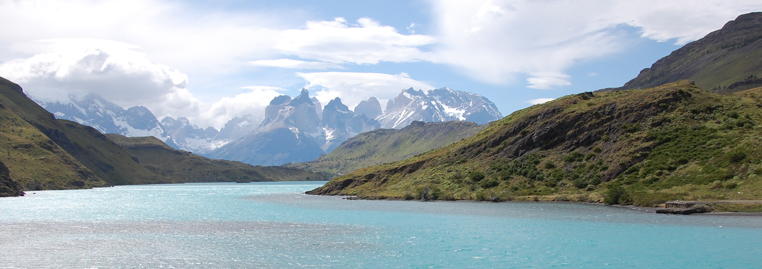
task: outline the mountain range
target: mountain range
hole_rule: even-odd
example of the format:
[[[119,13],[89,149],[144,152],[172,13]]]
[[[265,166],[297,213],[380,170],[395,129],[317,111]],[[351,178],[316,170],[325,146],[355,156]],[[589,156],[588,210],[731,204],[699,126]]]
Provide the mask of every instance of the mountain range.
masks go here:
[[[109,133],[119,134],[131,137],[154,136],[176,149],[200,153],[206,152],[232,141],[242,137],[256,128],[261,120],[251,115],[233,118],[219,131],[211,127],[201,128],[193,124],[185,117],[172,118],[167,116],[160,121],[146,107],[138,106],[125,109],[99,96],[91,94],[80,99],[71,95],[68,102],[48,102],[36,101],[45,109],[54,114],[56,118],[69,120],[92,127],[104,134]]]
[[[176,118],[166,117],[159,121],[146,107],[138,106],[125,109],[95,95],[89,95],[79,99],[72,96],[69,102],[37,102],[60,119],[65,119],[93,127],[103,133],[113,133],[129,137],[154,136],[173,148],[192,152],[212,158],[239,161],[254,165],[275,165],[311,161],[332,151],[348,139],[361,133],[382,128],[402,128],[414,121],[434,122],[455,121],[469,121],[482,125],[503,117],[494,104],[486,98],[476,94],[444,88],[431,90],[427,92],[410,88],[402,91],[397,97],[387,103],[386,110],[382,110],[380,102],[374,96],[356,106],[354,111],[342,103],[340,98],[333,99],[324,106],[305,89],[295,99],[285,95],[274,98],[266,108],[264,119],[248,115],[232,119],[219,131],[211,127],[200,128],[183,117]]]

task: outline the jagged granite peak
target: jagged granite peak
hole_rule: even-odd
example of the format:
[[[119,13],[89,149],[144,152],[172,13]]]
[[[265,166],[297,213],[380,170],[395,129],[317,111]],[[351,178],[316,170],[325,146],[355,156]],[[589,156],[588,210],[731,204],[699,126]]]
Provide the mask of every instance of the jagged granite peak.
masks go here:
[[[351,112],[347,106],[343,104],[340,98],[336,97],[328,103],[325,107],[326,110],[330,109],[338,112],[345,113],[349,113]]]
[[[218,134],[218,137],[232,141],[236,140],[256,130],[262,121],[263,119],[260,117],[256,117],[250,114],[245,115],[240,117],[236,117],[227,122],[223,128],[221,128]]]
[[[318,99],[314,97],[312,97],[311,100],[315,106],[316,110],[316,112],[319,118],[322,119],[323,113],[322,108],[323,110],[322,105]]]
[[[291,102],[292,98],[287,95],[282,95],[274,98],[270,103],[265,109],[265,118],[261,125],[264,126],[274,121],[276,121],[281,111]]]
[[[369,118],[374,119],[379,116],[383,113],[380,103],[377,98],[371,97],[367,100],[363,100],[354,108],[354,112],[359,115],[364,115]]]
[[[306,89],[302,89],[300,95],[293,99],[287,96],[283,95],[276,97],[265,109],[265,119],[259,127],[260,130],[265,131],[277,128],[281,128],[287,126],[295,133],[307,133],[313,136],[320,136],[315,133],[319,127],[320,117],[318,114],[318,110],[309,95],[309,93]]]
[[[317,112],[321,111],[313,101],[306,89],[302,89],[300,95],[292,99],[288,96],[282,95],[273,99],[265,109],[265,118],[256,130],[240,138],[205,155],[206,157],[238,161],[254,165],[280,165],[291,162],[297,162],[314,159],[325,153],[319,146],[325,144],[326,139],[325,132],[321,126],[321,119]]]
[[[329,102],[325,107],[323,111],[323,117],[322,126],[326,136],[326,141],[322,148],[327,153],[331,152],[343,142],[352,137],[360,133],[373,130],[380,128],[380,124],[375,120],[361,114],[359,115],[351,111],[347,106],[342,103],[340,98],[338,97]]]
[[[282,95],[275,97],[272,101],[271,99],[270,105],[285,105],[289,103],[292,99],[290,96],[286,95]]]
[[[410,88],[403,91],[396,97],[388,102],[386,111],[381,115],[376,118],[381,124],[381,128],[402,128],[414,121],[433,122],[439,122],[456,120],[463,121],[471,121],[480,124],[484,124],[502,118],[502,114],[498,110],[493,102],[480,95],[471,93],[444,88],[437,89],[426,92]]]
[[[314,104],[311,99],[309,95],[309,91],[305,89],[302,89],[299,96],[298,96],[289,102],[289,105],[295,107],[300,105],[301,104],[307,104],[313,106],[314,106]]]
[[[627,82],[621,88],[605,89],[600,91],[608,91],[626,89],[639,89],[648,88],[684,79],[693,81],[700,87],[716,93],[731,93],[757,87],[762,86],[762,12],[754,12],[738,16],[735,20],[727,22],[721,29],[712,32],[700,39],[689,43],[657,61],[649,68],[643,69],[637,77]]]

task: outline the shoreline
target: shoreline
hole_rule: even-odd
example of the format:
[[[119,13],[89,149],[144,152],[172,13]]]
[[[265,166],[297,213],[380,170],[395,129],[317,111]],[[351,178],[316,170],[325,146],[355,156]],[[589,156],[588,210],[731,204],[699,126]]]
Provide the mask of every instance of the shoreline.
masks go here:
[[[657,212],[668,208],[666,205],[672,202],[676,202],[696,204],[703,206],[708,205],[762,205],[762,200],[731,200],[691,201],[673,201],[667,202],[664,206],[656,207],[646,207],[631,205],[608,205],[603,203],[589,202],[565,201],[539,200],[518,200],[496,201],[482,201],[462,199],[463,200],[428,200],[424,201],[419,199],[414,199],[408,200],[401,198],[386,197],[382,198],[370,197],[360,197],[352,195],[320,195],[303,193],[307,195],[324,196],[338,196],[345,200],[377,200],[400,201],[435,202],[480,202],[503,203],[529,203],[533,202],[538,203],[568,203],[589,205],[606,206],[617,208],[634,210],[646,213],[667,214],[688,215],[692,214],[712,216],[739,216],[762,217],[762,212],[730,211],[717,211],[695,212],[686,214],[682,213],[673,213]]]

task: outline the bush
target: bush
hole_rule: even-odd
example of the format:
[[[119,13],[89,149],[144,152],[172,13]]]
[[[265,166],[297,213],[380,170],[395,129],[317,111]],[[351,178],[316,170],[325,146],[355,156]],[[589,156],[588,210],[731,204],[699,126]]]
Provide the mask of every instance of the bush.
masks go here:
[[[608,187],[604,195],[604,203],[609,204],[627,204],[630,199],[628,194],[626,190],[621,185],[617,184],[613,184]]]
[[[587,187],[588,183],[586,179],[584,178],[579,178],[572,181],[573,184],[576,188],[581,189]]]
[[[552,162],[548,161],[550,162],[546,162],[544,166],[546,170],[547,169],[552,169],[556,168],[556,165]]]
[[[741,162],[742,161],[747,157],[746,153],[737,151],[731,152],[733,153],[728,154],[728,159],[729,157],[730,162],[735,163]]]
[[[480,186],[486,189],[496,187],[500,184],[497,181],[493,180],[489,180],[481,182]]]
[[[577,151],[574,151],[572,152],[563,158],[563,161],[567,163],[578,162],[583,160],[584,156],[583,154]]]
[[[481,172],[475,171],[477,172],[471,172],[469,177],[475,182],[478,182],[484,179],[485,177],[485,175]]]
[[[633,124],[623,124],[621,125],[621,129],[625,131],[627,133],[632,133],[637,132],[641,130],[641,126],[640,125],[636,123],[631,123]]]

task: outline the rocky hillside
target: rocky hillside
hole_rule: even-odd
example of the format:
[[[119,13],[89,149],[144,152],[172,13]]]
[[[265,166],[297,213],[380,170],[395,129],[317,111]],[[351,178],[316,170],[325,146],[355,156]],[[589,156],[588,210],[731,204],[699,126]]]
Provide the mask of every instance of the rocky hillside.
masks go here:
[[[427,123],[416,121],[402,129],[380,129],[360,134],[346,141],[329,154],[311,162],[290,164],[288,166],[327,174],[333,176],[342,175],[363,168],[401,160],[435,149],[451,144],[471,136],[483,129],[487,125],[478,125],[472,122],[453,121],[449,122],[431,122]]]
[[[565,97],[516,112],[490,125],[478,134],[452,145],[401,161],[362,169],[338,178],[309,193],[328,195],[354,195],[367,198],[506,200],[521,199],[572,200],[647,205],[674,199],[760,199],[762,195],[762,151],[762,135],[762,89],[758,88],[729,96],[708,93],[686,80],[649,89],[620,91],[608,93],[584,93]]]
[[[651,67],[642,70],[636,78],[626,83],[621,89],[630,89],[649,88],[683,79],[693,80],[700,88],[719,93],[730,93],[762,86],[762,13],[758,12],[742,15],[734,20],[727,23],[719,30],[713,32],[701,39],[690,43],[654,63]]]
[[[105,134],[108,138],[112,140],[135,156],[135,160],[146,168],[167,178],[172,182],[243,182],[278,181],[328,180],[323,175],[292,168],[253,166],[238,162],[210,159],[187,152],[173,149],[155,137],[127,137],[116,134]]]

